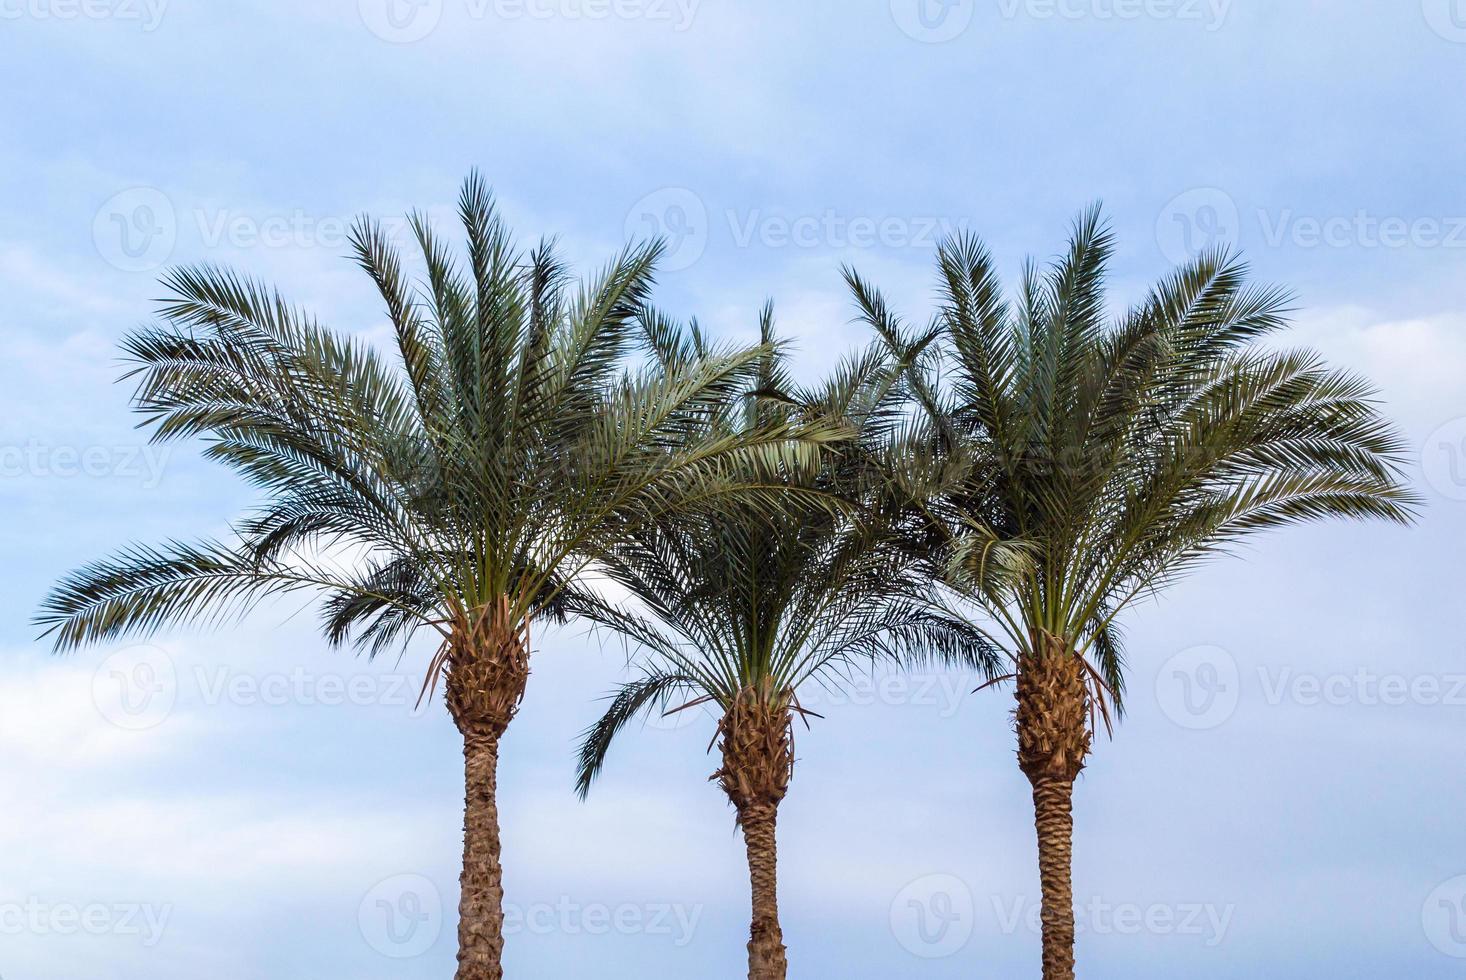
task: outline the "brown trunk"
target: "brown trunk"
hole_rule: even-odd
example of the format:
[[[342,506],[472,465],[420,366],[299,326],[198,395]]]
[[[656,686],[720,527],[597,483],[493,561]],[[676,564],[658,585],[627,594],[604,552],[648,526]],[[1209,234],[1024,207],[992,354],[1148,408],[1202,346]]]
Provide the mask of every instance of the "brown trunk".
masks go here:
[[[1038,846],[1041,890],[1042,958],[1044,980],[1072,980],[1074,973],[1075,926],[1071,877],[1072,857],[1072,800],[1073,782],[1057,778],[1047,779],[1041,777],[1032,783]]]
[[[496,776],[499,735],[486,731],[464,734],[466,788],[464,822],[464,845],[459,914],[459,943],[457,980],[502,980],[503,898],[500,835],[496,799]]]
[[[769,804],[750,804],[740,813],[739,818],[746,845],[752,893],[752,915],[750,939],[747,946],[750,980],[784,980],[787,973],[787,959],[778,912],[777,889],[777,855],[776,832],[777,806]]]
[[[1039,855],[1042,913],[1043,980],[1074,980],[1075,927],[1072,888],[1072,798],[1074,782],[1083,768],[1091,745],[1089,718],[1091,704],[1085,667],[1065,642],[1046,636],[1034,644],[1037,652],[1024,656],[1019,663],[1015,716],[1020,767],[1032,784]]]
[[[446,698],[451,714],[464,739],[465,773],[464,855],[460,882],[458,980],[503,980],[503,895],[500,838],[496,794],[499,743],[519,705],[527,683],[529,647],[527,629],[511,625],[506,599],[482,611],[476,622],[459,624],[445,650],[447,670]]]
[[[749,944],[749,980],[784,980],[787,973],[787,959],[778,915],[776,825],[778,805],[786,795],[793,766],[793,754],[790,699],[786,693],[748,690],[728,709],[719,725],[723,765],[715,775],[736,810],[746,845],[751,884],[752,912]]]

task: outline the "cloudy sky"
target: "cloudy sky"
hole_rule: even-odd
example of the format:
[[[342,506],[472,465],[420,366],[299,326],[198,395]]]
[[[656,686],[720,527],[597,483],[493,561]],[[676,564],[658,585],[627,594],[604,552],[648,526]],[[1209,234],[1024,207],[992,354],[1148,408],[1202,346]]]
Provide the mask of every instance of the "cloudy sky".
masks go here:
[[[1328,526],[1268,536],[1130,615],[1131,717],[1098,751],[1076,794],[1080,972],[1091,978],[1460,976],[1466,954],[1465,662],[1459,627],[1466,506],[1466,102],[1466,6],[1456,0],[443,0],[340,0],[302,5],[171,0],[0,0],[0,500],[0,975],[7,979],[443,978],[451,972],[461,796],[460,744],[441,704],[413,711],[428,650],[369,664],[324,647],[308,607],[272,606],[225,633],[180,632],[55,660],[28,621],[56,576],[129,541],[215,533],[250,504],[249,493],[187,448],[141,444],[117,378],[116,338],[148,318],[167,264],[209,259],[264,277],[339,329],[379,338],[385,322],[366,280],[344,258],[344,224],[363,210],[391,220],[412,206],[445,215],[467,170],[481,167],[525,242],[554,233],[582,269],[602,262],[630,236],[667,235],[661,304],[743,339],[770,296],[810,378],[864,339],[839,284],[839,263],[855,263],[915,318],[929,311],[932,249],[944,230],[976,229],[1015,276],[1024,255],[1054,255],[1075,211],[1102,199],[1119,235],[1113,302],[1120,308],[1192,250],[1226,238],[1299,296],[1296,339],[1373,378],[1413,446],[1412,474],[1429,504],[1418,527]],[[799,739],[799,772],[781,824],[784,923],[796,976],[862,978],[1022,977],[1037,974],[1036,877],[1028,790],[1014,763],[1006,693],[971,694],[970,676],[877,676],[838,696],[810,693],[826,718]],[[587,804],[572,797],[572,746],[624,669],[622,652],[572,628],[541,638],[526,705],[506,741],[501,778],[511,977],[741,976],[748,887],[730,811],[707,779],[709,718],[629,732]]]

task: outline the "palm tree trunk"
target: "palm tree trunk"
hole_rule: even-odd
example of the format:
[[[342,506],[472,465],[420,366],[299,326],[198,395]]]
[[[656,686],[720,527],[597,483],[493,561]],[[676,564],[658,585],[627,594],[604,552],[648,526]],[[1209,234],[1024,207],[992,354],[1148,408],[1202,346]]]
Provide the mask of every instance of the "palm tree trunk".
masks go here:
[[[739,818],[746,846],[752,892],[752,917],[748,952],[750,980],[784,980],[787,973],[787,958],[779,919],[777,893],[777,847],[776,838],[777,804],[750,804],[740,811]]]
[[[1075,923],[1072,891],[1073,787],[1091,748],[1089,718],[1091,703],[1084,665],[1064,641],[1045,635],[1035,635],[1034,652],[1019,658],[1015,719],[1020,767],[1032,785],[1040,868],[1043,980],[1074,980]]]
[[[499,735],[490,731],[472,731],[464,734],[465,780],[464,845],[459,913],[459,943],[457,980],[502,980],[503,926],[503,896],[500,835],[496,798]]]
[[[447,664],[446,702],[464,741],[465,777],[464,847],[459,914],[459,942],[457,980],[503,980],[503,896],[500,833],[496,797],[499,744],[522,700],[529,674],[529,640],[527,623],[515,624],[506,596],[498,601],[481,609],[474,620],[458,622],[442,654]]]
[[[794,762],[789,692],[770,689],[767,684],[744,690],[727,709],[719,727],[723,764],[714,776],[734,806],[745,841],[751,882],[752,912],[749,945],[749,980],[784,980],[787,973],[787,957],[778,915],[776,826],[778,807],[787,792]]]
[[[1074,973],[1075,926],[1072,889],[1072,780],[1042,777],[1032,782],[1038,846],[1041,892],[1042,960],[1044,980],[1072,980]]]

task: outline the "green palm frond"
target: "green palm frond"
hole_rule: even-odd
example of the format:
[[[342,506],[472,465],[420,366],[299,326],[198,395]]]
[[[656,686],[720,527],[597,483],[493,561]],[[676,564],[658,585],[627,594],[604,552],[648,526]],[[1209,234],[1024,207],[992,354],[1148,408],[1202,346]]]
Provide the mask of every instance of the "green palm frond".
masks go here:
[[[788,700],[806,683],[834,683],[847,670],[878,661],[929,662],[990,673],[998,665],[998,651],[978,629],[934,603],[927,560],[908,535],[926,533],[904,495],[892,492],[886,466],[904,419],[905,363],[884,340],[840,365],[825,382],[806,390],[793,383],[769,308],[760,316],[761,347],[756,370],[741,379],[746,391],[695,423],[714,441],[765,428],[812,423],[840,435],[831,452],[743,463],[746,473],[760,474],[784,495],[785,507],[772,507],[745,495],[704,511],[671,513],[630,530],[598,563],[599,571],[630,596],[641,612],[582,598],[579,614],[635,644],[648,677],[675,677],[677,690],[725,709],[752,691]],[[635,712],[649,709],[651,681],[637,681],[614,698],[605,719],[586,733],[582,747],[581,792],[604,759],[609,742]],[[664,361],[678,360],[699,340],[679,337],[666,321],[658,320],[653,344]]]
[[[1116,617],[1138,596],[1156,591],[1251,532],[1335,516],[1409,521],[1419,500],[1404,483],[1405,446],[1363,379],[1331,369],[1313,352],[1270,350],[1260,344],[1285,326],[1291,297],[1279,288],[1248,284],[1246,264],[1225,249],[1206,253],[1176,271],[1118,321],[1106,314],[1104,280],[1114,242],[1097,207],[1077,219],[1068,249],[1049,269],[1027,264],[1016,298],[1005,300],[988,251],[975,237],[960,236],[943,243],[937,254],[937,337],[907,369],[907,385],[919,416],[900,431],[901,460],[891,465],[895,488],[918,502],[933,528],[927,542],[945,556],[933,572],[990,613],[1015,657],[1039,634],[1059,637],[1095,663],[1096,677],[1123,710],[1124,654]],[[899,321],[872,285],[847,270],[855,304],[894,351],[904,343]]]
[[[683,512],[706,514],[725,509],[779,510],[796,487],[791,475],[818,469],[827,447],[844,437],[838,425],[782,413],[738,427],[725,424],[729,408],[777,355],[769,346],[715,349],[696,331],[678,338],[651,319],[649,301],[661,244],[630,245],[584,283],[573,280],[550,240],[520,252],[482,178],[473,173],[458,196],[461,246],[448,243],[417,213],[408,220],[422,274],[416,273],[377,223],[363,217],[350,230],[351,257],[371,280],[393,330],[391,355],[321,326],[266,286],[226,269],[194,265],[167,274],[157,323],[131,334],[123,344],[142,422],[156,440],[203,438],[205,456],[228,467],[259,492],[263,503],[237,523],[238,542],[131,548],[68,576],[45,603],[38,619],[62,648],[242,613],[276,592],[305,590],[321,597],[326,637],[373,654],[405,643],[417,631],[475,619],[479,610],[503,603],[516,621],[571,615],[578,575],[633,534]],[[646,362],[660,339],[679,344]]]
[[[670,702],[679,693],[691,689],[693,683],[690,678],[671,673],[648,673],[647,675],[624,685],[610,698],[610,704],[600,719],[583,733],[577,768],[576,791],[582,799],[586,798],[594,781],[601,772],[615,736],[637,717],[646,711],[676,709]]]

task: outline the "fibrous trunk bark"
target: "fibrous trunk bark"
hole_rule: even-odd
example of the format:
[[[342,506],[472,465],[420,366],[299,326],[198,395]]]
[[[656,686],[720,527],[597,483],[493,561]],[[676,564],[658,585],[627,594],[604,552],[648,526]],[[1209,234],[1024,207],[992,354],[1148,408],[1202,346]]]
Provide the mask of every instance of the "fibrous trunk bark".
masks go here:
[[[447,704],[464,741],[465,775],[464,847],[459,914],[457,980],[502,980],[503,926],[503,886],[496,790],[499,742],[516,712],[527,683],[529,648],[527,627],[510,621],[507,599],[485,608],[475,622],[459,624],[445,650]]]
[[[1069,644],[1050,636],[1037,637],[1033,652],[1024,656],[1019,662],[1015,717],[1019,764],[1032,785],[1040,869],[1043,979],[1048,980],[1074,980],[1075,923],[1072,888],[1072,800],[1074,783],[1085,764],[1091,745],[1090,717],[1091,703],[1085,668]]]
[[[723,764],[713,778],[719,782],[735,808],[746,845],[751,885],[752,913],[748,948],[749,980],[784,980],[787,974],[787,956],[778,914],[776,828],[778,807],[787,792],[793,765],[793,753],[790,700],[786,693],[750,689],[729,707],[718,727]]]
[[[1044,980],[1072,980],[1074,972],[1075,923],[1071,877],[1072,857],[1072,780],[1040,778],[1033,780],[1033,794],[1038,845],[1041,893],[1042,962]]]
[[[751,885],[752,913],[748,952],[750,980],[784,980],[787,973],[787,958],[779,919],[777,893],[777,853],[776,834],[777,806],[768,804],[752,804],[745,807],[739,817],[746,846]]]
[[[503,944],[503,896],[500,835],[496,798],[496,784],[499,737],[489,731],[464,734],[465,775],[466,779],[463,862],[460,880],[458,980],[501,980]]]

